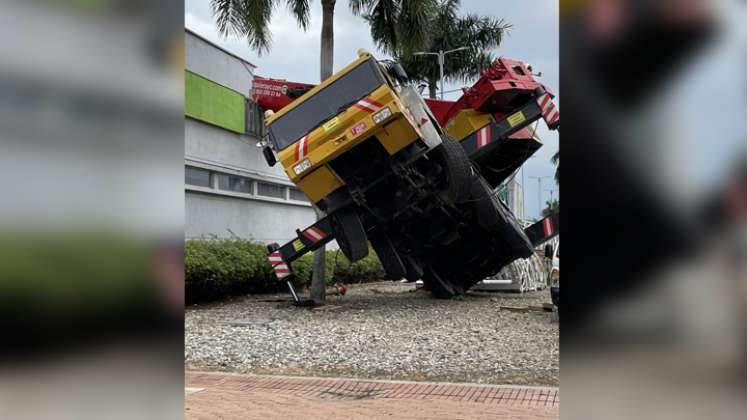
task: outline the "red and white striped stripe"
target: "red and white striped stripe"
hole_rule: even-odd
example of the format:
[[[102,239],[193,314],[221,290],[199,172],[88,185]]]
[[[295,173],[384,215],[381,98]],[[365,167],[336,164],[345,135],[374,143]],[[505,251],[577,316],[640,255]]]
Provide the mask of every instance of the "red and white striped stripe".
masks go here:
[[[271,266],[272,266],[278,280],[282,280],[291,274],[290,270],[288,266],[283,259],[279,251],[274,251],[268,256]]]
[[[490,125],[486,125],[486,126],[477,131],[477,150],[487,145],[491,142],[491,129]]]
[[[314,242],[317,242],[323,239],[327,236],[327,234],[321,230],[313,226],[302,232],[305,236],[309,239]]]
[[[554,226],[552,220],[549,218],[545,218],[542,223],[543,229],[544,237],[548,237],[552,235],[554,232]]]
[[[361,109],[369,113],[372,113],[378,111],[384,105],[379,102],[371,98],[365,98],[360,100],[352,106]]]
[[[558,121],[559,117],[559,112],[552,101],[550,96],[547,92],[538,99],[538,103],[542,111],[542,116],[550,128]]]
[[[302,160],[308,153],[308,134],[297,141],[295,147],[295,157],[296,161]]]

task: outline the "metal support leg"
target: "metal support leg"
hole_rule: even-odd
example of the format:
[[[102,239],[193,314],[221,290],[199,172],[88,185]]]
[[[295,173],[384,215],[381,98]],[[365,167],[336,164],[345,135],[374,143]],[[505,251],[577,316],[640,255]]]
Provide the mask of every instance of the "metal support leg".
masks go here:
[[[300,303],[300,300],[297,294],[291,281],[289,279],[286,283],[293,297],[294,301],[298,304]]]

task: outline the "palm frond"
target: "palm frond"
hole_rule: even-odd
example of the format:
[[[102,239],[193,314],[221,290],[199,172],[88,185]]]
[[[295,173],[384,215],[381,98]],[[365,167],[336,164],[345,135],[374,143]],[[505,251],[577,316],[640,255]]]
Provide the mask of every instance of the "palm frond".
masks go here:
[[[393,30],[390,19],[384,31],[382,14],[374,16],[373,12],[381,9],[384,0],[351,0],[358,8],[368,4],[371,13],[366,16],[374,40],[379,48],[395,56],[401,63],[412,79],[432,84],[439,78],[438,61],[432,56],[411,56],[415,51],[446,51],[468,45],[469,50],[458,52],[449,56],[444,66],[444,76],[446,80],[468,82],[479,75],[480,70],[490,65],[493,59],[491,50],[500,45],[511,26],[502,19],[471,14],[462,17],[458,16],[460,0],[385,0],[392,7],[388,19],[393,15],[397,21]]]
[[[378,0],[375,2],[371,2],[369,9],[365,17],[371,27],[371,35],[378,48],[388,53],[393,53],[399,44],[399,34],[397,30],[397,23],[400,10],[399,2],[395,0]]]
[[[349,5],[351,12],[356,16],[361,16],[365,14],[372,5],[374,3],[378,0],[350,0]]]
[[[309,22],[310,18],[310,6],[308,0],[287,0],[287,5],[292,14],[294,15],[299,25],[304,31],[308,29]]]
[[[232,34],[239,35],[243,26],[241,18],[241,10],[242,6],[241,2],[233,0],[212,0],[211,3],[212,12],[217,24],[219,32],[224,35]]]
[[[399,36],[398,54],[403,55],[410,55],[417,51],[428,47],[432,30],[431,22],[434,15],[437,10],[438,3],[433,0],[402,0],[400,11],[396,26]]]
[[[268,52],[272,43],[272,35],[269,30],[269,25],[275,8],[280,0],[211,0],[210,4],[219,32],[224,36],[236,36],[246,38],[249,46],[261,55]],[[304,30],[308,29],[310,13],[309,0],[286,0],[286,5],[295,17],[300,27]]]

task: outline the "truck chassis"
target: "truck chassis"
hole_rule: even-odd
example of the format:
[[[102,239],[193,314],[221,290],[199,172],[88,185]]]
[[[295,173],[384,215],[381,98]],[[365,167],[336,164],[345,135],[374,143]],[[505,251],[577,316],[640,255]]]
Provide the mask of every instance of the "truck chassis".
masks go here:
[[[469,232],[462,241],[454,241],[441,247],[440,252],[433,253],[424,273],[408,273],[404,276],[411,280],[416,276],[423,275],[426,279],[427,287],[438,297],[448,297],[459,294],[481,279],[492,274],[515,259],[528,256],[525,248],[536,246],[557,235],[559,231],[559,214],[545,218],[514,235],[514,240],[522,241],[521,235],[528,243],[522,248],[522,244],[514,246],[515,252],[508,252],[512,245],[506,242],[505,233],[497,235],[484,229],[466,227]],[[500,201],[491,195],[481,196],[504,180],[522,164],[524,160],[508,157],[509,166],[499,162],[500,168],[495,169],[496,158],[512,134],[527,127],[542,117],[550,129],[559,129],[559,114],[552,103],[551,96],[541,87],[534,89],[532,98],[523,106],[498,120],[493,113],[487,123],[457,141],[475,167],[475,186],[484,185],[484,191],[472,194],[471,201],[490,199]],[[297,305],[313,305],[312,301],[299,297],[293,285],[294,274],[290,263],[307,253],[312,252],[335,238],[331,217],[325,217],[305,228],[296,230],[296,238],[282,245],[275,243],[268,245],[268,258],[278,280],[287,284]],[[434,269],[443,259],[441,253],[458,253],[462,264],[442,264],[440,268]],[[489,242],[491,246],[483,246],[482,252],[471,252],[464,241]],[[515,220],[503,203],[498,203],[497,214],[515,224]],[[476,224],[482,224],[480,207],[476,206]],[[352,194],[352,199],[356,200],[363,196],[364,191]],[[456,208],[451,207],[443,211],[460,211]],[[446,277],[459,275],[459,280]],[[488,213],[487,219],[496,217]],[[408,210],[412,210],[411,206],[404,206]],[[407,179],[403,173],[400,178]],[[400,251],[403,246],[398,242]]]

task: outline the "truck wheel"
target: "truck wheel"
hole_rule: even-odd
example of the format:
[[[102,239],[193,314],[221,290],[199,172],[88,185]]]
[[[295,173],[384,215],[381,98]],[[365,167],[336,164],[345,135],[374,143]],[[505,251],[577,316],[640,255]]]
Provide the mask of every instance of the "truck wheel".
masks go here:
[[[469,290],[473,286],[488,276],[479,273],[471,272],[465,272],[460,279],[459,285],[463,291]]]
[[[403,278],[408,274],[402,260],[392,244],[386,233],[382,231],[371,233],[370,238],[371,244],[377,255],[386,273],[386,278],[390,280],[398,280]]]
[[[470,191],[470,181],[472,177],[472,171],[470,161],[460,143],[445,135],[442,138],[442,145],[436,150],[440,150],[439,159],[441,160],[446,172],[446,185],[443,195],[446,200],[452,203],[460,202],[468,199]]]
[[[330,216],[331,226],[338,244],[344,255],[352,262],[360,260],[368,255],[368,243],[365,231],[359,217],[354,209],[347,208],[338,211]]]
[[[423,279],[423,270],[420,264],[411,257],[406,256],[403,261],[405,265],[406,269],[406,277],[408,281],[413,282]]]
[[[503,221],[494,201],[495,199],[495,193],[484,178],[479,175],[473,178],[471,186],[471,197],[478,222],[483,228],[491,232],[498,229]]]
[[[523,258],[527,258],[533,254],[533,247],[529,239],[518,221],[505,203],[498,199],[499,205],[507,223],[502,227],[501,232],[502,238],[515,250],[516,254]]]
[[[494,192],[482,176],[473,178],[471,188],[471,194],[475,211],[479,224],[488,231],[497,233],[501,238],[514,252],[512,253],[526,257],[530,256],[533,248],[530,242],[519,223],[505,203],[495,196]]]
[[[457,295],[451,284],[442,279],[431,267],[427,267],[424,271],[423,278],[424,287],[435,297],[441,299],[450,299]]]

